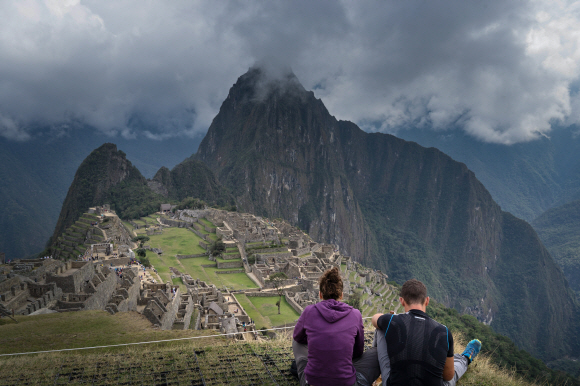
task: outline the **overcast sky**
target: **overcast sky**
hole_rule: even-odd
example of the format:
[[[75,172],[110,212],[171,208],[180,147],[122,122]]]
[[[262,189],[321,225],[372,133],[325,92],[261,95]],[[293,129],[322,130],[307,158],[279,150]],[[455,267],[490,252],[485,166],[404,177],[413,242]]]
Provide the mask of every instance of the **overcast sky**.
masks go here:
[[[507,144],[529,140],[550,132],[551,125],[570,125],[580,122],[579,76],[580,72],[580,3],[567,1],[469,0],[276,1],[108,0],[4,0],[0,2],[0,136],[23,141],[35,135],[35,127],[81,122],[113,135],[138,138],[145,136],[158,139],[204,134],[235,80],[257,61],[269,56],[289,65],[306,88],[313,90],[335,117],[353,121],[367,131],[395,132],[409,126],[440,130],[459,127],[480,140]]]

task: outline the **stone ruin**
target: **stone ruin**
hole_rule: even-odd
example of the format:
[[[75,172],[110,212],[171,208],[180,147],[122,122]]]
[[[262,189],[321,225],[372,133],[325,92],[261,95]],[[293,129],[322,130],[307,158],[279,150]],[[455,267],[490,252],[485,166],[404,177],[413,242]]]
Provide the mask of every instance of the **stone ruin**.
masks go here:
[[[126,270],[122,281],[107,267],[103,267],[100,263],[89,261],[72,261],[66,262],[50,259],[38,259],[13,262],[13,267],[19,268],[10,273],[11,277],[0,281],[0,305],[11,312],[20,315],[28,315],[43,309],[58,312],[66,312],[84,310],[106,309],[110,312],[131,310],[135,309],[139,292],[140,281],[136,271]]]
[[[251,332],[255,335],[255,328],[254,324],[236,298],[234,294],[226,290],[219,290],[214,284],[210,285],[198,279],[193,279],[188,275],[181,275],[182,279],[188,289],[196,306],[199,310],[199,315],[196,327],[198,329],[211,329],[218,330],[222,333],[228,334],[235,338],[243,340],[249,338],[241,332]]]
[[[180,329],[188,329],[193,311],[194,304],[191,295],[187,294],[181,294],[179,286],[174,286],[168,283],[144,283],[139,302],[142,305],[146,305],[142,313],[152,324],[158,326],[161,330]]]
[[[138,299],[140,295],[140,288],[141,284],[137,268],[123,269],[123,277],[119,279],[121,283],[117,284],[116,288],[104,309],[112,314],[119,312],[123,312],[132,310],[136,310]]]

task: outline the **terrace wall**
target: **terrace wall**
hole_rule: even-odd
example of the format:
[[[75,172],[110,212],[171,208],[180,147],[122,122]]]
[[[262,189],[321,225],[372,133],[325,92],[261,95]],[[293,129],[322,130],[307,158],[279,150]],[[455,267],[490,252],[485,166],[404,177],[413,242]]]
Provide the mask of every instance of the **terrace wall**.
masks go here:
[[[226,274],[241,273],[245,273],[245,270],[243,269],[237,269],[237,270],[219,271],[215,271],[217,275],[218,274]]]
[[[236,260],[238,261],[226,262],[217,262],[217,267],[220,268],[239,268],[243,267],[243,264],[241,260]]]
[[[190,258],[201,257],[206,256],[206,253],[202,253],[200,254],[182,255],[176,255],[177,259],[185,259]]]
[[[303,311],[303,309],[293,298],[288,295],[288,291],[284,291],[284,296],[289,305],[297,312],[301,315]]]
[[[160,221],[162,224],[167,225],[171,227],[185,228],[188,224],[186,222],[177,220],[168,219],[164,217],[159,217]]]

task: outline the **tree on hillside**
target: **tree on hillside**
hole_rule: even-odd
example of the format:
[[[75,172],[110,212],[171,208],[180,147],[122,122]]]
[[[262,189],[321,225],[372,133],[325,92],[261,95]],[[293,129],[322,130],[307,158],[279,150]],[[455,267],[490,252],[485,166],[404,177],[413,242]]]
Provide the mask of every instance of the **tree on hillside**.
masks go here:
[[[282,272],[278,272],[269,276],[268,282],[272,283],[277,292],[279,296],[279,298],[276,304],[278,308],[278,314],[282,313],[281,312],[281,301],[283,293],[283,286],[286,279],[288,279],[287,275],[286,274]]]
[[[139,247],[142,248],[145,242],[150,240],[150,236],[140,235],[135,237],[131,240],[134,242],[139,243]]]
[[[349,296],[348,300],[345,301],[345,304],[346,303],[354,308],[358,309],[360,312],[361,308],[361,294],[358,292],[354,292],[353,294]]]
[[[204,201],[196,198],[188,197],[184,199],[177,205],[175,209],[181,210],[186,209],[203,209],[208,206],[207,205]]]
[[[140,257],[139,256],[139,260],[143,266],[148,267],[152,266],[151,265],[150,262],[148,258],[144,256]]]
[[[216,240],[216,241],[210,244],[209,251],[211,256],[218,256],[222,254],[226,249],[225,245],[222,240]]]

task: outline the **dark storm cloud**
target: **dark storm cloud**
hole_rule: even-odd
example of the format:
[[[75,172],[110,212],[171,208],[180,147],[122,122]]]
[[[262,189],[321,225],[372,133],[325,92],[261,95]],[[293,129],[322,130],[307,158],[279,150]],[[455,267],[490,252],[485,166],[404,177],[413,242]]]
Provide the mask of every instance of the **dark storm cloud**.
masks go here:
[[[253,63],[268,58],[291,67],[307,89],[313,89],[336,117],[356,121],[368,130],[395,131],[412,125],[440,130],[458,126],[481,140],[503,143],[527,141],[549,131],[551,122],[570,124],[580,121],[578,96],[568,90],[578,77],[578,7],[573,3],[528,1],[280,1],[96,1],[17,0],[0,2],[0,136],[23,141],[34,134],[34,126],[84,122],[114,136],[164,138],[205,132],[230,87]]]

